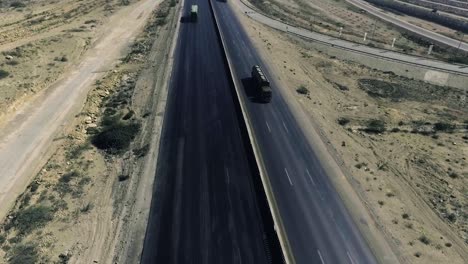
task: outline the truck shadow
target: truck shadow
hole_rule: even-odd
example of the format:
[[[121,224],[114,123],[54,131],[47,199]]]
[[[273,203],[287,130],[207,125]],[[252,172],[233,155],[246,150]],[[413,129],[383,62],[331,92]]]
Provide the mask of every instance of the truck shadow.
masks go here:
[[[266,103],[258,99],[258,96],[256,92],[255,85],[253,78],[249,77],[245,77],[247,78],[242,78],[241,81],[246,95],[249,100],[250,101],[254,103],[262,104]]]
[[[189,15],[184,15],[186,16],[181,16],[180,21],[182,23],[194,23],[197,21],[194,19]]]

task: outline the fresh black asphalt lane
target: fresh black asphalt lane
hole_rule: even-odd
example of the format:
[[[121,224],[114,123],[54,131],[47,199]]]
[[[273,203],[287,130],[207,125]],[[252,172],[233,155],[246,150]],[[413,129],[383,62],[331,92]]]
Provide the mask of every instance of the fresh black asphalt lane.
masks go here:
[[[226,41],[226,49],[232,60],[235,73],[239,83],[246,84],[245,79],[249,77],[252,65],[257,64],[261,65],[266,75],[270,77],[273,92],[272,101],[268,104],[260,104],[248,99],[249,86],[244,87],[243,99],[247,105],[247,110],[252,122],[254,135],[257,140],[267,173],[272,185],[273,190],[292,250],[296,263],[349,263],[354,264],[377,263],[367,244],[347,211],[314,152],[282,96],[269,68],[260,58],[233,12],[228,1],[227,3],[213,1],[213,5],[219,21],[221,30]]]
[[[180,26],[180,34],[177,44],[162,135],[158,166],[149,220],[141,262],[170,264],[175,263],[270,263],[270,250],[265,234],[265,230],[254,189],[253,174],[247,155],[234,105],[229,79],[223,61],[221,49],[207,1],[186,0],[183,14],[187,16],[192,3],[199,4],[199,15],[197,23],[191,23],[186,20]]]

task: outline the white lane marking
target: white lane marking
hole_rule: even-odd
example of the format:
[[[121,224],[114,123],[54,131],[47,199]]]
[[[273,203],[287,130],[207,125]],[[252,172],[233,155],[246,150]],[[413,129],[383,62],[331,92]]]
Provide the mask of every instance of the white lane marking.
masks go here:
[[[283,122],[285,121],[282,122],[285,129],[288,134],[289,132],[289,131],[285,123]]]
[[[350,260],[352,264],[356,264],[355,263],[352,258],[349,252],[350,251],[347,251],[347,255]]]
[[[266,122],[266,126],[267,126],[269,132],[271,133],[271,130],[269,125],[267,121],[264,122]]]
[[[307,168],[306,171],[306,172],[310,180],[315,187],[316,185]]]
[[[320,258],[322,264],[326,264],[325,263],[322,256],[319,249],[318,251],[317,249],[317,252]]]
[[[227,178],[227,183],[229,186],[230,181],[230,177],[228,168],[226,167],[225,166],[225,171]]]
[[[324,201],[324,198],[321,192],[319,191],[317,192],[321,200]]]
[[[293,186],[293,184],[290,177],[288,172],[286,168],[284,168],[285,172],[287,176],[291,186]]]

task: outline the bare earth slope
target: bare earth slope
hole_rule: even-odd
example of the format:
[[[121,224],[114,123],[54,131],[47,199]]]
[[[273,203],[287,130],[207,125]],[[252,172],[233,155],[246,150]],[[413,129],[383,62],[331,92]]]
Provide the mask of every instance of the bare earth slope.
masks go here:
[[[14,200],[24,189],[34,171],[47,159],[47,149],[51,144],[54,135],[70,116],[74,114],[83,102],[90,86],[94,80],[101,75],[99,71],[105,71],[104,66],[112,65],[119,57],[145,22],[151,11],[159,1],[155,0],[145,0],[121,10],[112,17],[103,32],[102,36],[93,47],[86,53],[81,62],[73,68],[71,72],[44,93],[39,96],[32,102],[21,109],[7,122],[1,127],[0,140],[0,205],[0,218],[4,217]]]

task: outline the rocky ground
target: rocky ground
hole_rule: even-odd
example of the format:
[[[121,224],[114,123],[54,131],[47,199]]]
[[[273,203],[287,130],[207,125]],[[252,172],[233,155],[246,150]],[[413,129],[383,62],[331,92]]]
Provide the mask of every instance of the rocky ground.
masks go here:
[[[338,58],[314,49],[312,45],[270,29],[241,15],[242,21],[254,42],[277,76],[286,87],[281,87],[299,103],[321,135],[343,170],[384,234],[396,249],[401,261],[409,263],[466,263],[468,248],[468,198],[467,194],[468,178],[467,146],[468,142],[468,107],[466,103],[466,91],[429,84],[422,81],[395,75],[389,71],[384,72],[349,61],[346,56]]]
[[[18,200],[0,227],[0,262],[17,263],[110,263],[117,259],[138,258],[138,256],[121,256],[128,246],[126,238],[134,225],[145,225],[146,218],[140,213],[149,205],[148,192],[136,192],[139,181],[151,186],[154,175],[144,178],[142,173],[148,154],[154,152],[154,139],[157,135],[153,134],[159,101],[164,99],[161,93],[165,86],[166,67],[175,27],[177,6],[176,1],[163,1],[152,14],[144,30],[135,41],[125,58],[94,84],[80,113],[71,121],[68,129],[54,140],[58,147],[52,156]],[[127,223],[129,215],[138,215],[131,224]],[[142,240],[141,233],[135,238]]]

